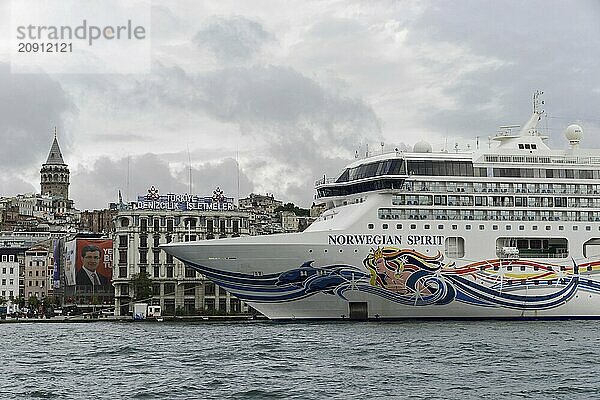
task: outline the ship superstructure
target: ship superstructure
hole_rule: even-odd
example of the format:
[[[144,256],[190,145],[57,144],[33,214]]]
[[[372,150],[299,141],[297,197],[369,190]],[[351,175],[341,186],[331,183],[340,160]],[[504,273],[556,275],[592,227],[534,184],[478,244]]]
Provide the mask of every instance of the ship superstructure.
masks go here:
[[[543,114],[540,92],[535,92],[533,115],[523,127],[505,126],[494,138],[495,146],[461,152],[457,150],[436,152],[425,142],[418,142],[411,153],[398,151],[357,160],[346,167],[338,177],[316,181],[317,198],[327,204],[327,210],[304,233],[242,238],[165,245],[164,249],[198,270],[269,317],[279,319],[308,318],[517,318],[598,317],[600,311],[600,151],[579,149],[583,130],[576,124],[566,129],[569,149],[552,151],[546,144],[546,137],[536,127]]]

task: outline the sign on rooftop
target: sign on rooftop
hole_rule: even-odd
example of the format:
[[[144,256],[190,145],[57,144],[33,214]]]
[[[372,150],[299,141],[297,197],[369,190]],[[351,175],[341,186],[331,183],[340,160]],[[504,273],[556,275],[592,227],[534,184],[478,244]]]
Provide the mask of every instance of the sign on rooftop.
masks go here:
[[[159,194],[159,190],[152,186],[146,195],[138,195],[137,202],[133,204],[134,208],[148,210],[169,210],[190,211],[194,210],[203,211],[220,211],[235,210],[233,197],[225,197],[222,190],[218,187],[213,191],[212,196],[203,197],[190,194],[181,194],[169,193],[165,195]]]

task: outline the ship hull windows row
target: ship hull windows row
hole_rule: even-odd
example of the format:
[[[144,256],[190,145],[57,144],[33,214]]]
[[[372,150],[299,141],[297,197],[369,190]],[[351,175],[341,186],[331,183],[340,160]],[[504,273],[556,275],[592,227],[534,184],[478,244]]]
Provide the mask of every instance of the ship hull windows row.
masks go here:
[[[516,221],[562,221],[585,222],[600,222],[600,211],[587,212],[573,211],[536,211],[514,210],[460,210],[454,209],[450,210],[438,209],[413,209],[391,208],[380,208],[378,211],[378,218],[386,220],[463,220],[493,220]]]
[[[318,188],[317,193],[319,198],[339,196],[344,196],[378,190],[389,189],[399,189],[403,184],[403,180],[385,179],[381,179],[376,181],[364,182],[336,187],[328,187]]]
[[[563,208],[600,208],[600,198],[582,197],[569,197],[559,196],[555,197],[541,196],[480,196],[458,195],[396,195],[392,197],[392,205],[421,205],[425,206],[436,205],[460,206],[493,207],[538,207],[550,208],[554,207]]]

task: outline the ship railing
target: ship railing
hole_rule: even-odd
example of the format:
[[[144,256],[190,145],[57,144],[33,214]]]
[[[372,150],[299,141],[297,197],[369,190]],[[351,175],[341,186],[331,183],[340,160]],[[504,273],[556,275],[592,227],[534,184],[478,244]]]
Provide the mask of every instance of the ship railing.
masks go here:
[[[315,186],[319,186],[325,184],[334,183],[336,179],[337,178],[322,176],[324,177],[320,179],[315,181]]]

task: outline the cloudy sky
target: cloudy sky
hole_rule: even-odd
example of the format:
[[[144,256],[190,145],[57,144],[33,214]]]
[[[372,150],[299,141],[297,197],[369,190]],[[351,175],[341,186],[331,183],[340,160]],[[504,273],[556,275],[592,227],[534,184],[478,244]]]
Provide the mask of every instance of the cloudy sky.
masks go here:
[[[71,172],[71,196],[78,209],[98,209],[117,199],[118,189],[130,200],[153,184],[162,192],[188,192],[191,163],[192,193],[209,194],[219,185],[229,197],[246,196],[249,192],[272,193],[278,198],[308,207],[312,202],[314,181],[324,175],[332,176],[360,150],[408,146],[424,138],[438,151],[446,142],[464,147],[478,137],[485,141],[500,125],[525,123],[531,111],[531,95],[536,88],[544,90],[552,145],[565,148],[562,130],[571,122],[583,124],[585,147],[600,147],[600,2],[594,1],[347,1],[195,1],[152,2],[150,34],[151,42],[150,72],[137,74],[86,74],[12,73],[8,39],[14,33],[1,23],[0,82],[0,196],[39,191],[39,169],[49,153],[54,125],[58,127],[60,145]],[[0,13],[5,20],[10,16],[8,2],[1,2]]]

